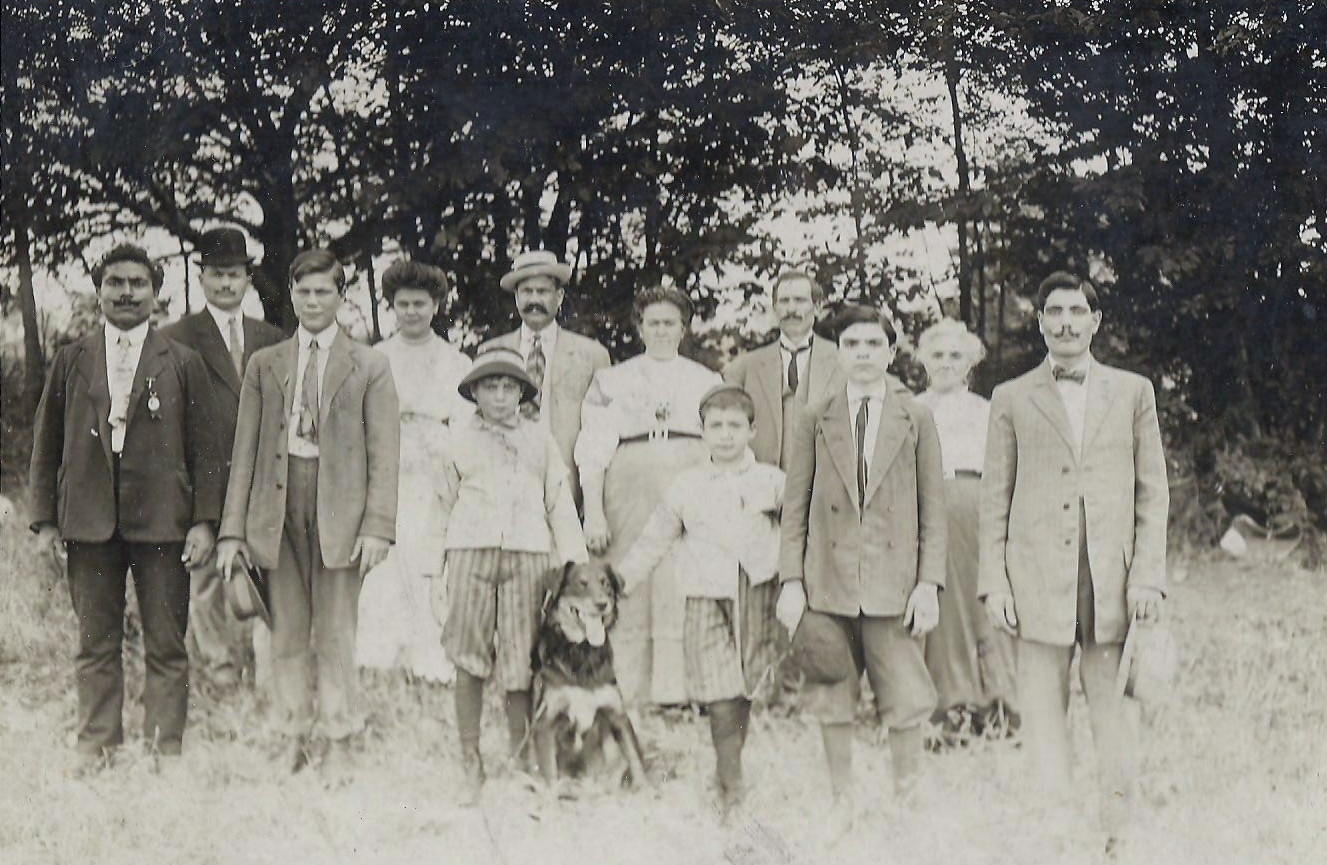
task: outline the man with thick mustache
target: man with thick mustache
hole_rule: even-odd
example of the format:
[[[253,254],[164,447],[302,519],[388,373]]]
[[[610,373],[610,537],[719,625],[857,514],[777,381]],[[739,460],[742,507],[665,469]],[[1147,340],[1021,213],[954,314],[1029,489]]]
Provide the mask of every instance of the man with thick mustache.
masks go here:
[[[572,491],[578,507],[582,499],[573,453],[581,425],[581,407],[595,372],[611,364],[607,350],[595,341],[559,327],[556,317],[564,298],[564,287],[571,275],[571,266],[561,262],[551,251],[531,250],[517,256],[509,273],[500,279],[500,288],[513,294],[522,324],[518,329],[491,339],[480,346],[479,354],[497,346],[517,351],[524,360],[527,371],[539,388],[539,398],[522,411],[550,429],[569,472]]]
[[[1036,774],[1054,801],[1065,801],[1071,785],[1071,750],[1067,719],[1070,668],[1076,644],[1081,648],[1080,675],[1087,700],[1102,787],[1107,849],[1113,847],[1128,818],[1138,770],[1137,722],[1114,687],[1130,619],[1149,621],[1159,618],[1164,594],[1168,486],[1153,386],[1146,378],[1096,362],[1089,348],[1102,320],[1096,289],[1088,279],[1058,270],[1042,281],[1037,294],[1038,322],[1050,354],[1036,369],[996,388],[992,398],[981,496],[979,593],[994,624],[1017,637],[1017,687],[1022,704],[1026,747]]]

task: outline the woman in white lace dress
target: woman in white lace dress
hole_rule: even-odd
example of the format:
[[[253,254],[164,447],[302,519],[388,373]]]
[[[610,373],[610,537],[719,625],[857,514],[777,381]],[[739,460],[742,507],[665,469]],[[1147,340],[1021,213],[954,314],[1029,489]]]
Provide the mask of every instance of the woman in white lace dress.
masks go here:
[[[582,427],[575,451],[585,505],[585,535],[590,551],[616,563],[631,547],[668,486],[680,471],[708,458],[700,436],[699,400],[722,380],[720,374],[677,353],[692,316],[692,305],[683,291],[657,287],[638,294],[634,306],[634,318],[645,352],[620,364],[597,371],[583,403]],[[673,582],[671,554],[657,566],[647,586],[620,601],[618,623],[611,634],[615,671],[628,704],[675,704],[687,701],[682,645],[684,601]]]
[[[367,575],[360,597],[357,661],[360,666],[381,669],[403,668],[418,677],[450,684],[455,672],[441,646],[441,628],[430,610],[429,575],[437,574],[442,565],[442,527],[437,493],[450,438],[449,423],[456,416],[474,410],[458,395],[457,386],[471,366],[471,359],[433,331],[430,324],[449,288],[445,274],[437,267],[400,260],[383,274],[382,289],[396,316],[397,333],[375,347],[389,357],[402,415],[396,543],[386,560]]]

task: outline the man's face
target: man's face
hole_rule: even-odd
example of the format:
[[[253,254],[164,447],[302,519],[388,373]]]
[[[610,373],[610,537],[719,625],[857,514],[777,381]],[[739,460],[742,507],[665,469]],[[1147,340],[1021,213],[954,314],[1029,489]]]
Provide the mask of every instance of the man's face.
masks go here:
[[[437,312],[439,304],[425,289],[402,288],[396,291],[392,301],[392,307],[394,311],[399,332],[407,338],[420,339],[429,333],[432,320]]]
[[[301,325],[311,333],[320,333],[335,322],[338,311],[343,301],[343,297],[332,274],[325,272],[307,273],[292,285],[291,298],[295,313]]]
[[[472,393],[481,414],[486,420],[496,423],[504,423],[509,421],[519,409],[522,395],[522,384],[511,376],[495,375],[481,379],[472,386]]]
[[[736,407],[714,407],[706,410],[702,423],[702,438],[708,449],[712,460],[717,463],[729,463],[738,461],[743,457],[754,435],[754,426],[743,409]]]
[[[516,285],[515,296],[518,312],[524,324],[532,330],[539,331],[548,326],[554,319],[562,303],[564,292],[556,280],[549,276],[538,275],[526,278]]]
[[[122,261],[111,264],[105,268],[97,294],[100,307],[107,321],[121,330],[129,330],[148,320],[154,312],[156,296],[151,273],[145,264],[131,261]]]
[[[207,265],[202,266],[200,279],[207,301],[224,311],[229,312],[239,308],[249,287],[250,281],[248,268],[244,263],[222,267]]]
[[[863,323],[850,324],[840,335],[838,356],[841,367],[848,379],[861,384],[870,384],[882,378],[893,358],[894,350],[884,329],[877,323]]]
[[[773,306],[781,334],[795,343],[801,343],[811,331],[820,307],[815,300],[811,280],[799,278],[783,282],[777,286]]]
[[[1070,363],[1077,361],[1089,351],[1092,339],[1100,325],[1102,317],[1101,312],[1092,310],[1082,290],[1062,288],[1050,292],[1042,309],[1037,315],[1040,329],[1052,358],[1061,362]]]

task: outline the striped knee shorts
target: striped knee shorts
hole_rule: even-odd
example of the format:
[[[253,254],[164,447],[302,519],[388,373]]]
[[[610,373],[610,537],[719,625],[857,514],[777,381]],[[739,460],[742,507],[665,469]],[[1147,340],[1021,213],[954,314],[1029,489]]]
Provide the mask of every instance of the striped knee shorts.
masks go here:
[[[448,582],[448,610],[442,638],[445,650],[455,666],[481,679],[493,678],[501,690],[522,690],[531,686],[531,655],[538,632],[543,578],[553,562],[549,554],[485,548],[448,550],[446,554],[446,578]]]

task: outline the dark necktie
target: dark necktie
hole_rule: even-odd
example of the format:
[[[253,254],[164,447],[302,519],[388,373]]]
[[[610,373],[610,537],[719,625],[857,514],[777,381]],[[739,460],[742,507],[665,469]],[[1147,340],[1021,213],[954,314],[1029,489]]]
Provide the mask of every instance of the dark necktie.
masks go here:
[[[866,490],[867,470],[865,449],[866,445],[866,433],[868,421],[868,398],[861,398],[856,416],[855,432],[857,453],[857,483],[859,498],[859,508],[864,509]]]
[[[1086,371],[1081,369],[1077,370],[1073,370],[1060,366],[1053,366],[1052,371],[1053,377],[1056,381],[1067,380],[1075,383],[1081,385],[1085,383]]]
[[[235,315],[229,319],[229,351],[233,365],[238,375],[243,376],[243,353],[242,340],[239,325],[239,316]]]
[[[793,393],[797,392],[799,384],[798,359],[801,353],[807,351],[809,347],[805,346],[794,348],[789,346],[785,346],[789,349],[790,357],[787,372],[787,381],[789,391]]]
[[[526,370],[535,384],[537,391],[531,400],[522,405],[521,410],[522,414],[528,418],[534,419],[538,417],[541,405],[544,374],[546,366],[546,360],[542,347],[541,338],[538,333],[532,333],[530,351],[526,361]]]
[[[319,394],[318,389],[318,343],[315,339],[310,342],[307,362],[302,380],[297,433],[300,437],[313,444],[317,444],[318,440]]]

